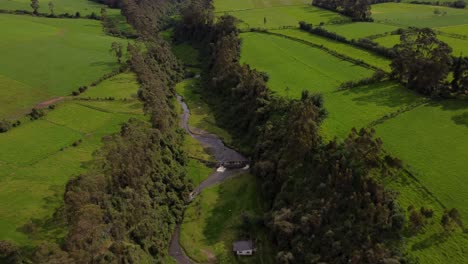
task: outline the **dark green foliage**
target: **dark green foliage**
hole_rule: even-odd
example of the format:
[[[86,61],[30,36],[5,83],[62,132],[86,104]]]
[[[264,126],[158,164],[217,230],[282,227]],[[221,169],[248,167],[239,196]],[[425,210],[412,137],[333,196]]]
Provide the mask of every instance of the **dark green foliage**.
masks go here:
[[[0,133],[4,133],[11,129],[12,125],[12,124],[9,120],[3,119],[4,120],[0,120]]]
[[[313,0],[312,4],[315,6],[334,11],[337,11],[345,15],[351,17],[355,21],[373,21],[371,17],[371,1],[367,0]]]
[[[445,211],[441,219],[441,224],[446,231],[448,232],[452,231],[456,228],[457,224],[460,228],[463,228],[463,224],[458,210],[454,208],[453,208],[449,210],[445,210]]]
[[[441,93],[444,88],[442,84],[448,74],[452,60],[450,55],[452,50],[447,44],[437,39],[435,32],[428,28],[419,29],[414,27],[413,29],[406,31],[402,34],[400,39],[401,43],[395,46],[396,51],[396,55],[391,64],[392,74],[401,82],[405,84],[408,88],[413,89],[423,94],[430,95],[437,95]]]
[[[274,96],[266,86],[265,75],[239,63],[240,42],[234,19],[225,15],[209,27],[209,31],[201,34],[207,37],[200,42],[198,38],[186,34],[186,39],[206,48],[204,52],[210,57],[203,75],[207,94],[206,98],[214,98],[211,103],[221,111],[218,117],[222,124],[243,142],[250,144],[253,148],[249,149],[253,162],[252,172],[262,181],[261,194],[270,208],[265,220],[278,251],[276,258],[279,263],[370,263],[378,263],[389,259],[398,262],[395,252],[387,248],[385,242],[393,239],[397,240],[404,223],[404,216],[395,204],[393,195],[385,190],[371,175],[376,173],[389,174],[392,170],[389,166],[396,162],[387,162],[397,160],[382,154],[382,142],[374,137],[374,132],[366,130],[353,130],[348,138],[343,142],[332,141],[326,144],[320,136],[319,128],[326,115],[322,97],[304,92],[300,99],[288,100]],[[183,25],[178,28],[206,28],[205,20],[183,19],[182,24],[191,21],[203,24]],[[252,226],[252,220],[245,216],[243,227],[247,230]]]
[[[0,240],[0,263],[22,263],[22,258],[19,250],[14,244],[9,241],[5,240]]]
[[[451,83],[452,88],[454,92],[465,93],[468,89],[468,57],[463,57],[459,56],[461,57],[455,59],[453,69],[453,79]]]
[[[42,109],[33,108],[29,114],[27,115],[29,115],[31,120],[36,120],[46,115],[46,112]]]
[[[40,6],[39,4],[39,0],[31,0],[31,4],[30,5],[33,10],[33,14],[38,14],[38,10]]]

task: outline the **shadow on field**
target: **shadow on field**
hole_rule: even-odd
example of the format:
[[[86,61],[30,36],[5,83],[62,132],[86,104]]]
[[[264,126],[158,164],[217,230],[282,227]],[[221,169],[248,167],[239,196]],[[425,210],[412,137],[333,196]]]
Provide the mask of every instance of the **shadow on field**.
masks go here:
[[[425,239],[420,242],[414,244],[411,248],[415,251],[422,250],[430,247],[439,245],[445,242],[451,236],[447,233],[443,232],[442,233],[438,233],[434,234],[429,237]]]
[[[394,107],[401,107],[410,105],[419,100],[418,96],[414,95],[410,92],[403,89],[399,84],[391,82],[385,82],[348,89],[344,91],[337,91],[344,94],[352,96],[354,101],[361,105],[369,104],[373,104],[381,106]]]
[[[99,62],[94,62],[90,63],[90,66],[94,67],[95,66],[102,66],[113,67],[115,66],[117,62],[101,61]]]
[[[467,127],[468,127],[468,112],[461,113],[463,114],[453,116],[452,119],[457,125],[463,125]]]

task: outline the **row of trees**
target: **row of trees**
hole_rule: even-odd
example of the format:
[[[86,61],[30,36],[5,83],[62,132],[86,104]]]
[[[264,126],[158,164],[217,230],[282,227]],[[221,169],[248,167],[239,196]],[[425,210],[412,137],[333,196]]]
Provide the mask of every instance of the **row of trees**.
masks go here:
[[[452,58],[452,50],[448,44],[439,40],[433,30],[429,28],[412,28],[404,31],[400,38],[400,44],[395,46],[395,56],[391,64],[392,71],[392,75],[409,88],[417,91],[423,94],[433,96],[447,96],[453,93],[466,93],[468,90],[468,57]],[[451,71],[453,74],[453,79],[448,83],[447,76]]]
[[[397,239],[404,224],[404,218],[394,201],[394,196],[383,188],[371,175],[375,173],[390,174],[400,162],[382,153],[382,142],[373,136],[374,132],[366,130],[353,131],[344,142],[333,141],[325,142],[319,134],[320,125],[327,116],[321,95],[304,92],[300,99],[288,100],[274,95],[266,86],[267,75],[239,63],[240,43],[235,17],[221,16],[216,23],[207,18],[212,17],[204,7],[210,4],[208,0],[193,0],[191,5],[184,12],[181,24],[176,31],[177,40],[191,41],[202,48],[209,59],[203,77],[208,100],[218,109],[223,109],[217,118],[243,143],[253,147],[249,150],[253,160],[253,171],[262,183],[261,192],[270,209],[263,221],[278,249],[276,257],[278,263],[346,263],[378,263],[384,261],[399,262],[399,254],[386,246],[385,241]],[[198,34],[192,34],[194,28],[198,30]]]
[[[56,221],[63,218],[68,227],[68,233],[61,243],[45,243],[39,246],[30,258],[33,263],[164,263],[169,242],[176,224],[181,221],[183,213],[192,185],[186,176],[184,167],[187,160],[182,150],[183,132],[179,129],[174,104],[175,93],[173,87],[182,77],[180,65],[172,53],[169,45],[157,36],[154,25],[159,25],[158,20],[162,19],[169,4],[158,5],[166,1],[133,1],[124,12],[145,41],[145,46],[128,45],[129,60],[128,64],[137,75],[140,86],[138,96],[144,104],[145,113],[151,118],[149,123],[134,118],[122,125],[120,132],[114,135],[105,137],[103,146],[96,154],[89,171],[68,182],[64,196],[64,207],[55,214]],[[13,263],[29,263],[18,249],[8,242],[0,241],[0,259]],[[147,10],[159,10],[152,13]]]
[[[313,0],[312,4],[315,6],[326,9],[339,12],[345,15],[351,17],[355,21],[373,21],[371,17],[371,0]]]

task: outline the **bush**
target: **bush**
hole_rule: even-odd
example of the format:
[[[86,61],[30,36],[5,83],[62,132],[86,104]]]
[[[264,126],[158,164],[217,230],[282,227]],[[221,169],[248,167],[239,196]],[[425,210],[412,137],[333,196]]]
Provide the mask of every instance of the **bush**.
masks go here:
[[[35,120],[40,118],[44,116],[45,116],[45,111],[41,109],[39,109],[33,108],[29,114],[27,115],[29,115],[31,120]]]
[[[86,92],[85,91],[89,88],[86,86],[80,86],[82,87],[78,87],[80,88],[78,89],[80,93]]]
[[[56,108],[56,105],[52,104],[53,105],[49,105],[48,107],[51,111],[52,110]]]
[[[5,119],[1,120],[0,121],[0,133],[4,133],[11,129],[12,125],[13,124],[9,121]]]
[[[71,146],[75,147],[79,146],[82,142],[82,139],[80,139],[78,140],[74,142],[73,142]]]
[[[421,214],[425,216],[427,218],[432,218],[433,214],[433,210],[430,208],[421,207],[420,210]]]

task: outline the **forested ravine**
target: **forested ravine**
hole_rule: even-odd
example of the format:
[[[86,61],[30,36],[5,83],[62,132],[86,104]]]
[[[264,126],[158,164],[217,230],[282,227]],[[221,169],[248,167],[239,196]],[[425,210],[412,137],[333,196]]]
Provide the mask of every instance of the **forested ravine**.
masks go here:
[[[181,115],[180,126],[184,128],[189,135],[199,141],[206,150],[207,148],[209,152],[216,160],[221,165],[226,162],[235,161],[248,161],[243,155],[230,148],[225,146],[221,139],[217,136],[197,128],[190,128],[188,121],[190,117],[190,111],[187,105],[181,96],[177,94],[177,99],[182,108],[183,111]],[[221,182],[229,177],[231,177],[239,174],[245,169],[226,169],[222,168],[213,171],[208,177],[208,178],[195,187],[193,194],[196,195],[200,193],[204,189]],[[180,225],[178,225],[175,230],[172,237],[169,249],[169,254],[180,264],[189,264],[194,263],[184,253],[184,251],[180,245],[179,238]]]

